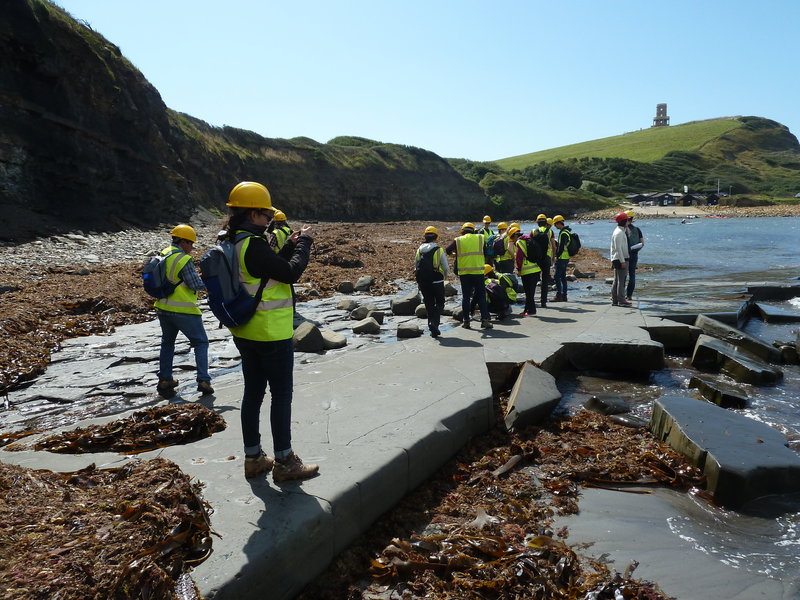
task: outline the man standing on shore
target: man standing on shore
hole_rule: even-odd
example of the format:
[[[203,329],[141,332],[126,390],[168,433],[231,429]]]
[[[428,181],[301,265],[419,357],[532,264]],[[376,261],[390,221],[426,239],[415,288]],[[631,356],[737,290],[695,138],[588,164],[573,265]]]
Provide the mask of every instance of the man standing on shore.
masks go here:
[[[620,212],[614,217],[617,224],[612,234],[610,249],[610,258],[614,272],[614,281],[612,287],[612,306],[631,306],[633,305],[625,299],[626,282],[628,271],[629,249],[627,233],[626,227],[628,222],[628,215],[624,212]]]
[[[441,314],[444,308],[445,301],[444,290],[444,279],[448,276],[449,268],[443,249],[435,242],[438,238],[438,230],[433,226],[428,226],[424,231],[424,242],[418,249],[415,256],[415,277],[425,305],[430,335],[435,338],[440,336],[439,326]]]
[[[558,232],[557,243],[557,247],[555,255],[554,277],[556,288],[556,295],[553,302],[567,302],[567,267],[570,259],[568,249],[571,238],[571,229],[565,225],[565,221],[563,215],[556,215],[553,219],[553,223]]]
[[[633,291],[634,293],[636,282],[636,270],[638,263],[638,254],[644,243],[644,238],[640,228],[633,224],[634,214],[634,210],[629,210],[625,212],[629,218],[628,224],[629,262],[628,281],[626,289],[626,300],[631,302]]]
[[[208,367],[208,338],[203,325],[200,309],[197,305],[197,292],[205,287],[195,268],[190,254],[197,239],[196,231],[190,225],[178,225],[171,230],[172,243],[160,252],[165,256],[167,278],[173,283],[179,283],[168,297],[156,300],[155,306],[162,334],[160,350],[157,392],[162,398],[169,399],[176,395],[175,389],[179,383],[173,377],[173,364],[175,349],[175,342],[178,332],[184,333],[194,351],[196,367],[197,390],[203,394],[213,394]]]
[[[462,310],[463,316],[462,327],[470,330],[470,312],[473,296],[476,296],[481,315],[481,328],[491,329],[490,316],[486,299],[483,273],[485,264],[484,257],[486,236],[475,233],[475,227],[473,223],[467,222],[462,225],[461,231],[462,235],[456,238],[446,249],[447,254],[456,254],[456,272],[459,277],[462,289]]]

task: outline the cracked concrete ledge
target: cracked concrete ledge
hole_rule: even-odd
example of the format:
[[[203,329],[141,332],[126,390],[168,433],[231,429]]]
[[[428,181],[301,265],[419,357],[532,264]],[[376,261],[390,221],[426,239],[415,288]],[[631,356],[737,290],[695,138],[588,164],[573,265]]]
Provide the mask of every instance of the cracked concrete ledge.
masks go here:
[[[607,355],[628,346],[648,348],[654,369],[663,353],[661,344],[651,341],[642,327],[646,320],[638,310],[582,301],[554,306],[536,318],[512,319],[488,331],[453,328],[436,341],[426,336],[406,341],[367,345],[321,361],[296,363],[293,408],[293,447],[304,460],[320,463],[320,475],[312,480],[275,485],[270,478],[244,480],[239,416],[241,377],[232,371],[214,379],[216,395],[199,400],[226,418],[228,429],[198,442],[138,455],[142,458],[161,456],[177,463],[184,471],[204,484],[204,496],[214,510],[210,522],[215,533],[213,554],[191,573],[204,597],[212,600],[292,598],[375,520],[442,466],[470,439],[493,426],[492,381],[497,385],[497,374],[530,360],[554,372],[568,366],[567,353],[576,361],[598,343]],[[40,452],[0,452],[3,461],[39,468],[74,470],[95,462],[101,468],[134,459],[113,454],[66,456]],[[265,448],[270,449],[268,407],[262,408],[261,427]]]

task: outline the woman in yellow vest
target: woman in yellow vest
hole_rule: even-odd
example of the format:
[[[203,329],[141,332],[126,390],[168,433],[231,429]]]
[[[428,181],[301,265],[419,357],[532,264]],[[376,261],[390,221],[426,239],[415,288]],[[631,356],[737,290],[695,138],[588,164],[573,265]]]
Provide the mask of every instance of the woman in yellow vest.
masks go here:
[[[522,283],[525,294],[525,309],[521,316],[525,317],[536,315],[535,297],[536,288],[541,276],[542,270],[537,262],[529,260],[528,243],[532,244],[531,240],[531,236],[523,236],[518,238],[516,242],[517,248],[517,254],[516,261],[519,274],[522,280]],[[515,235],[520,232],[514,231]]]
[[[178,225],[171,230],[172,243],[160,252],[165,258],[167,279],[174,284],[178,284],[169,296],[159,299],[154,303],[162,332],[160,349],[157,394],[168,399],[175,396],[178,383],[173,377],[173,364],[176,339],[178,332],[184,333],[194,351],[196,367],[197,390],[204,395],[213,393],[208,367],[208,339],[203,324],[200,310],[197,304],[197,292],[205,287],[195,268],[190,254],[197,239],[196,231],[190,225]]]
[[[264,234],[275,212],[268,189],[257,182],[241,182],[234,187],[229,196],[230,217],[226,227],[227,237],[235,244],[239,263],[240,280],[253,298],[260,294],[261,299],[254,315],[246,324],[230,329],[241,356],[244,388],[241,410],[241,419],[245,458],[245,477],[250,478],[272,470],[275,482],[312,477],[318,472],[318,465],[305,463],[293,452],[291,444],[291,406],[293,390],[293,313],[291,285],[299,279],[308,264],[312,242],[313,228],[307,225],[287,238],[286,245],[293,248],[288,259],[283,257],[289,252],[286,248],[276,255]],[[263,453],[260,440],[260,411],[268,384],[271,397],[270,419],[275,460]]]
[[[484,258],[486,239],[484,235],[475,233],[474,223],[468,222],[462,225],[461,230],[462,235],[457,237],[446,249],[447,254],[456,254],[456,272],[460,280],[462,291],[462,327],[470,330],[470,315],[473,296],[476,297],[481,314],[481,328],[492,329],[485,292],[483,272],[485,262]]]

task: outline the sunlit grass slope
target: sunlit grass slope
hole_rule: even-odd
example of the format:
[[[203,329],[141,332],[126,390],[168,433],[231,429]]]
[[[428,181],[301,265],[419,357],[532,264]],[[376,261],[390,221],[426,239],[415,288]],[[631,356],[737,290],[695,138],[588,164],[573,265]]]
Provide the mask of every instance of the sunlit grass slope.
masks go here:
[[[586,157],[613,158],[622,158],[645,162],[652,162],[664,157],[669,152],[679,150],[692,152],[700,150],[704,145],[731,130],[742,127],[742,123],[735,117],[729,117],[688,123],[680,125],[645,129],[620,135],[555,148],[502,159],[494,161],[504,169],[522,169],[535,163]]]

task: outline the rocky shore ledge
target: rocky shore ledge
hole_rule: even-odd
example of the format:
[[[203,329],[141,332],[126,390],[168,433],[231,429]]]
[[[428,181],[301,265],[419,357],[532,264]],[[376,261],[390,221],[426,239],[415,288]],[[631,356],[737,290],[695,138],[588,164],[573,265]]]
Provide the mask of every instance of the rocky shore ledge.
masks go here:
[[[140,276],[143,259],[168,244],[168,226],[162,231],[129,230],[117,233],[77,232],[40,239],[25,244],[0,246],[0,392],[5,392],[43,372],[51,353],[64,339],[107,331],[117,326],[155,319],[151,300],[142,290]],[[299,301],[320,297],[331,297],[343,281],[355,283],[363,276],[373,280],[365,292],[376,296],[396,294],[403,283],[413,280],[413,256],[426,226],[433,223],[440,231],[440,243],[445,246],[458,234],[458,224],[441,222],[391,222],[387,223],[318,223],[310,265],[296,288]],[[206,213],[191,224],[198,230],[197,258],[214,244],[221,222]],[[597,252],[584,248],[574,262],[582,271],[595,272],[599,279],[610,274],[608,261]]]

